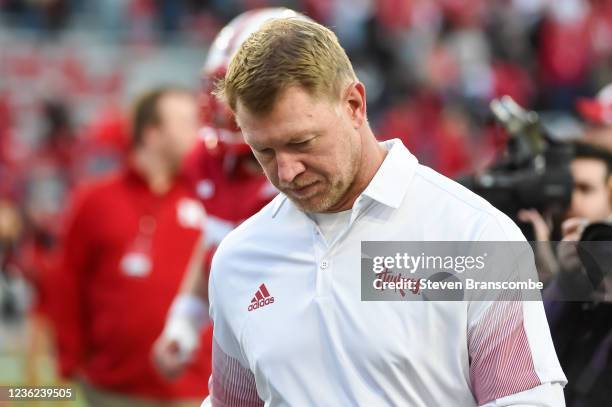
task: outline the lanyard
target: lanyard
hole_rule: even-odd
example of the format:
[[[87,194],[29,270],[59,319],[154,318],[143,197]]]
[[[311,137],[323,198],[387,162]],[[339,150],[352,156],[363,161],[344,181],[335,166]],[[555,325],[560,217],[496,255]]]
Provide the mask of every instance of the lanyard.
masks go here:
[[[124,274],[133,277],[146,277],[151,272],[153,267],[152,244],[158,226],[157,222],[160,210],[165,199],[170,190],[162,196],[158,196],[152,195],[147,189],[146,196],[140,201],[137,196],[138,192],[131,186],[128,200],[135,216],[138,218],[138,231],[136,236],[126,249],[120,264],[120,267]],[[153,205],[141,205],[142,202],[148,203],[153,199]]]

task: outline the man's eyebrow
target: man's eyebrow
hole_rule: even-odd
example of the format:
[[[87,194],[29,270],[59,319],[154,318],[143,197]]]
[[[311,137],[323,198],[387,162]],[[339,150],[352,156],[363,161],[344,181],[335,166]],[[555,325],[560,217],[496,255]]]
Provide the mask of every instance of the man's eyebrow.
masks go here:
[[[313,136],[317,133],[316,132],[310,129],[309,130],[299,131],[301,132],[293,133],[288,139],[288,143],[293,143],[302,141],[308,136]]]
[[[304,130],[298,132],[294,132],[286,136],[286,138],[281,139],[280,143],[287,144],[296,144],[305,141],[307,136],[314,136],[318,133],[312,129]],[[266,142],[260,143],[256,142],[252,142],[246,141],[250,146],[256,150],[262,150],[271,146]],[[247,139],[245,136],[245,141]]]

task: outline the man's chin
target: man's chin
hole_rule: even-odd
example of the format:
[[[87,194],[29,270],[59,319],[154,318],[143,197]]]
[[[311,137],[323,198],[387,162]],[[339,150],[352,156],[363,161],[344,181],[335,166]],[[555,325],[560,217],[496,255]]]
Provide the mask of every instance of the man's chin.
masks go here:
[[[301,211],[309,213],[323,213],[327,212],[332,208],[339,203],[342,193],[337,193],[342,190],[340,188],[336,189],[335,188],[329,189],[325,188],[321,188],[308,197],[299,197],[285,191],[283,191],[285,194]]]
[[[318,197],[314,197],[306,199],[299,199],[290,195],[286,195],[293,203],[297,207],[303,212],[314,213],[324,212],[328,209],[330,205],[329,205]]]

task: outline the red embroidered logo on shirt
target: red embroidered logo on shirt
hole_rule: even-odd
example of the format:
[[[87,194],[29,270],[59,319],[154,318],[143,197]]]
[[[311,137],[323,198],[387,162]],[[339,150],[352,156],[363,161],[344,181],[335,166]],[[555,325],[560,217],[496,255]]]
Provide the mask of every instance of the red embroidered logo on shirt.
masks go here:
[[[267,305],[274,303],[274,297],[270,295],[264,283],[262,283],[259,287],[248,308],[248,311],[252,311],[256,309],[261,308]]]

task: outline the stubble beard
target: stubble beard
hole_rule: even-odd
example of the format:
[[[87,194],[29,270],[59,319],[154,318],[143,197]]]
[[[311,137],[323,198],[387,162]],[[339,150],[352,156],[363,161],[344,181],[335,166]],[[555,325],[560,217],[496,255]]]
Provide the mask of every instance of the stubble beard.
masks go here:
[[[346,168],[335,181],[327,182],[327,185],[331,185],[325,190],[321,191],[310,200],[302,201],[290,198],[295,205],[301,210],[308,213],[323,213],[334,207],[344,198],[353,184],[357,173],[359,156],[357,155],[352,158],[349,162]]]
[[[308,213],[320,213],[325,212],[339,202],[349,188],[343,181],[338,181],[325,190],[321,191],[311,199],[305,201],[290,198],[295,205],[301,210]]]

